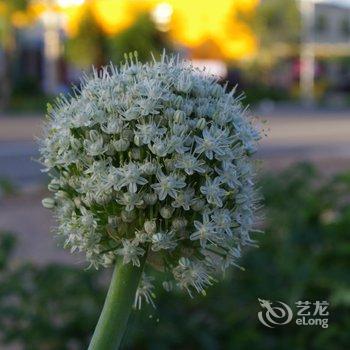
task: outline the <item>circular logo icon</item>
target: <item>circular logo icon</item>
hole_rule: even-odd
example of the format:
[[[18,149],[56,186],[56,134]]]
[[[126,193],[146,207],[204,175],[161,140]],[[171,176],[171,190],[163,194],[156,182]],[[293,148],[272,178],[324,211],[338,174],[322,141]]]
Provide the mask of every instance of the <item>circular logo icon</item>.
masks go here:
[[[280,301],[273,302],[266,300],[262,299],[258,299],[261,306],[264,309],[258,313],[258,317],[260,322],[267,327],[272,328],[277,325],[284,325],[288,323],[292,320],[293,314],[291,308],[286,304]]]

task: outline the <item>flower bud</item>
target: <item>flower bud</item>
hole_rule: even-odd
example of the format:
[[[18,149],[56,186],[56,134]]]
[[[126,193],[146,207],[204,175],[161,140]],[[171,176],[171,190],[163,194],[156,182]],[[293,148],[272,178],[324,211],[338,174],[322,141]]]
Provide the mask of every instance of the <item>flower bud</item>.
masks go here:
[[[156,194],[154,193],[148,193],[144,194],[143,198],[145,203],[149,205],[153,205],[157,202],[158,198]]]
[[[152,220],[153,221],[149,220],[146,220],[144,224],[144,228],[147,234],[151,234],[150,235],[155,233],[157,228],[156,222]]]
[[[100,136],[97,130],[90,130],[89,132],[89,136],[91,140],[92,141],[96,141],[98,140]]]
[[[174,114],[174,121],[177,123],[183,123],[186,117],[186,115],[183,111],[179,110],[176,110]]]
[[[152,152],[153,153],[158,156],[161,157],[165,157],[167,153],[168,149],[168,146],[163,142],[156,142],[158,143],[154,143],[150,148]]]
[[[76,207],[79,208],[80,208],[81,204],[81,199],[79,197],[75,197],[73,200]]]
[[[173,103],[174,107],[178,109],[181,108],[183,102],[183,98],[180,96],[176,96],[176,97],[173,101]]]
[[[135,135],[134,138],[134,144],[137,146],[141,146],[143,143],[141,138],[139,137],[141,136]]]
[[[161,208],[160,209],[160,214],[164,219],[168,219],[171,218],[172,215],[174,211],[174,208],[173,208],[169,206],[165,206]]]
[[[179,265],[183,267],[189,267],[191,264],[190,260],[188,258],[182,257],[179,260]]]
[[[54,199],[49,197],[42,199],[42,203],[43,207],[47,208],[48,209],[53,209],[55,207],[55,203],[56,204]]]
[[[191,89],[192,85],[190,80],[183,76],[182,76],[178,82],[176,86],[177,91],[185,93],[188,93]]]
[[[58,191],[60,188],[60,184],[59,180],[55,179],[51,180],[51,181],[48,186],[49,191],[54,192]]]
[[[128,140],[124,139],[121,139],[114,141],[113,144],[114,147],[117,152],[122,152],[126,151],[129,147],[130,146],[130,142]]]
[[[206,126],[206,122],[205,118],[201,118],[197,121],[196,125],[196,129],[197,128],[200,130],[204,130]]]
[[[69,198],[69,197],[68,193],[62,190],[60,190],[56,192],[54,196],[55,196],[56,199],[64,199]]]

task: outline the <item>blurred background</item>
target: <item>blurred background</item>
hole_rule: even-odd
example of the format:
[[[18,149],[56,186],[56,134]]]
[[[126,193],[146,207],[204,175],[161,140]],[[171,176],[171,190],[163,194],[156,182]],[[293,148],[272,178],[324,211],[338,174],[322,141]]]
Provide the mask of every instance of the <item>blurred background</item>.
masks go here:
[[[142,311],[133,313],[123,349],[270,349],[308,349],[346,350],[350,344],[350,239],[350,0],[110,0],[0,0],[0,350],[44,350],[85,349],[103,303],[110,271],[86,271],[82,257],[71,255],[58,246],[50,231],[54,223],[50,213],[41,207],[47,181],[36,160],[38,154],[35,136],[39,136],[47,102],[59,93],[68,94],[83,72],[112,62],[118,65],[125,52],[137,50],[142,61],[150,60],[150,51],[157,57],[165,50],[190,60],[206,74],[214,74],[232,87],[238,84],[238,93],[244,92],[252,113],[265,123],[266,132],[257,155],[260,187],[265,198],[263,227],[265,234],[259,236],[260,248],[247,251],[241,264],[245,271],[238,269],[227,275],[224,282],[213,287],[206,297],[190,298],[181,294],[157,292],[157,310],[145,305]],[[330,304],[329,327],[285,325],[271,330],[259,323],[257,314],[260,310],[258,298],[283,301],[291,305],[300,300],[327,300]]]

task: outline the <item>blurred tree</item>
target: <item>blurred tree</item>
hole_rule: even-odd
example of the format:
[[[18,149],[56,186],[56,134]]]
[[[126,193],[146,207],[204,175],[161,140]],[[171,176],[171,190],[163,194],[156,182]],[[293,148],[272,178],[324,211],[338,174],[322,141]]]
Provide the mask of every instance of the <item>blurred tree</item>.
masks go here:
[[[253,13],[245,13],[241,12],[240,18],[250,25],[259,41],[262,49],[268,49],[282,43],[288,45],[294,45],[299,43],[300,33],[301,27],[300,14],[297,0],[263,0],[257,7]]]
[[[253,12],[249,13],[240,11],[238,17],[250,27],[254,33],[257,39],[259,48],[253,61],[242,62],[242,69],[245,77],[248,84],[259,89],[262,87],[269,90],[272,86],[277,84],[273,81],[274,77],[278,76],[278,69],[280,65],[283,70],[283,64],[289,64],[290,60],[299,55],[299,45],[301,30],[301,23],[300,12],[298,6],[299,0],[262,0]]]
[[[125,53],[137,51],[139,60],[144,62],[149,60],[151,52],[157,57],[164,49],[170,50],[170,46],[166,40],[165,34],[159,31],[156,27],[149,14],[147,13],[141,13],[132,26],[126,29],[114,36],[109,38],[108,42],[110,59],[116,64],[123,60]]]
[[[131,26],[112,36],[108,36],[103,30],[94,16],[91,6],[87,5],[84,9],[84,13],[81,20],[76,34],[67,40],[66,47],[67,59],[80,69],[87,69],[94,65],[98,67],[106,63],[111,60],[116,65],[124,59],[124,53],[137,51],[140,61],[146,61],[150,59],[151,52],[156,56],[160,54],[164,48],[169,50],[170,48],[163,34],[156,28],[154,23],[148,13],[141,13]]]
[[[92,270],[83,272],[79,269],[63,265],[52,264],[44,267],[40,267],[29,264],[18,265],[14,268],[10,265],[10,260],[15,244],[14,236],[8,233],[0,232],[0,349],[5,344],[17,343],[21,344],[21,349],[30,350],[61,350],[86,349],[88,345],[90,334],[93,330],[104,298],[105,289],[98,279],[96,272]]]
[[[68,39],[66,43],[66,54],[67,58],[72,64],[81,69],[89,69],[92,65],[99,67],[106,63],[107,59],[106,35],[96,20],[90,4],[87,4],[82,11],[84,11],[77,30],[74,36]]]
[[[27,10],[30,0],[13,0],[9,1],[0,1],[0,110],[6,108],[9,102],[12,90],[12,75],[15,51],[16,49],[16,19],[18,19],[21,13]]]

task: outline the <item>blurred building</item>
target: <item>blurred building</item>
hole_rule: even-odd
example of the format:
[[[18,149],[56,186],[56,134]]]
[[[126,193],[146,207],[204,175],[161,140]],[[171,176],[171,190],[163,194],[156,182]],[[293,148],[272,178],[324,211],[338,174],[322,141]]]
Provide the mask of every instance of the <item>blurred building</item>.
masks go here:
[[[320,2],[316,2],[314,10],[314,26],[313,30],[314,46],[314,52],[316,57],[315,76],[323,78],[328,85],[333,87],[333,91],[350,91],[350,1],[345,1],[336,3]]]
[[[198,61],[198,65],[208,64],[210,70],[225,72],[224,60],[239,60],[254,56],[257,49],[257,43],[253,31],[241,20],[239,16],[252,14],[260,0],[219,0],[214,3],[195,0],[186,2],[179,0],[160,1],[156,0],[135,1],[131,0],[85,0],[32,0],[36,20],[25,27],[17,29],[18,41],[18,58],[16,64],[15,75],[27,85],[34,77],[46,93],[57,93],[67,81],[72,80],[71,71],[75,72],[71,65],[66,64],[63,46],[66,36],[71,37],[75,36],[83,19],[86,8],[90,9],[96,22],[108,37],[115,36],[132,26],[135,21],[141,13],[149,13],[159,31],[165,33],[169,41],[187,57]]]
[[[315,20],[314,37],[316,43],[327,44],[343,44],[349,51],[350,37],[350,7],[339,5],[341,4],[323,3],[315,3]],[[348,50],[346,53],[350,53]]]
[[[56,93],[65,89],[70,82],[76,80],[78,73],[73,64],[68,64],[64,52],[64,43],[66,39],[75,35],[82,19],[83,10],[88,3],[91,8],[95,19],[107,36],[116,36],[124,30],[132,25],[140,12],[148,12],[159,32],[164,33],[173,46],[185,56],[194,60],[199,67],[207,64],[209,72],[216,72],[221,76],[232,77],[225,64],[229,62],[239,66],[238,62],[261,61],[259,43],[253,29],[242,18],[254,18],[254,12],[259,4],[266,0],[218,0],[214,2],[169,0],[165,1],[151,0],[140,1],[124,0],[57,0],[49,2],[57,5],[53,8],[42,6],[35,10],[36,20],[29,25],[17,30],[18,50],[15,65],[15,78],[20,87],[30,89],[36,84],[48,93]],[[350,33],[350,3],[343,0],[344,6],[339,3],[317,0],[295,0],[297,5],[300,1],[313,4],[310,32],[307,38],[308,54],[312,65],[308,78],[320,91],[331,85],[337,90],[350,90]],[[291,90],[293,86],[298,86],[304,63],[299,60],[299,47],[292,52],[281,56],[280,63],[274,67],[269,79],[272,85]],[[37,3],[46,3],[38,0]]]
[[[300,21],[301,25],[295,42],[288,42],[278,41],[278,36],[274,38],[275,43],[270,47],[275,50],[267,51],[270,65],[269,76],[267,80],[268,86],[282,89],[293,96],[302,98],[308,104],[313,104],[316,99],[327,99],[332,100],[334,93],[340,96],[341,92],[350,92],[350,1],[344,0],[295,0],[295,5],[299,10]],[[263,0],[265,4],[271,4],[274,0]],[[273,16],[272,20],[277,20]]]

